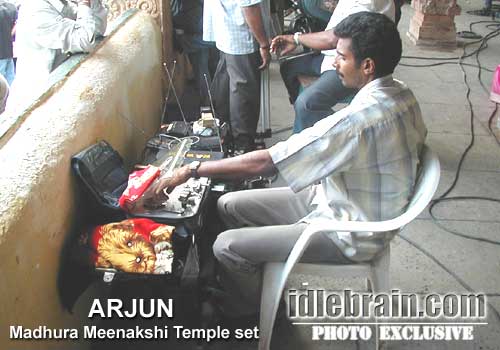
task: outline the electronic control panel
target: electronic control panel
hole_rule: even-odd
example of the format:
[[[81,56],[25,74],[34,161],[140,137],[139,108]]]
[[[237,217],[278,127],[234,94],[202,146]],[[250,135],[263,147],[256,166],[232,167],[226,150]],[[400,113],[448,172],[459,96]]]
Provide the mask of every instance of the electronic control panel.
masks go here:
[[[197,215],[201,210],[203,201],[207,197],[210,187],[210,179],[205,177],[196,179],[192,177],[185,183],[174,188],[170,193],[166,194],[163,201],[144,199],[131,210],[130,214],[135,217],[143,217],[150,218],[157,221],[170,222],[175,222],[191,218]],[[176,169],[187,163],[198,158],[193,156],[187,157],[190,153],[191,140],[185,139],[163,155],[154,165],[159,167],[161,172],[158,180],[170,177]]]
[[[168,197],[161,203],[152,208],[145,207],[138,211],[132,214],[135,216],[145,217],[158,220],[173,221],[188,219],[197,215],[201,208],[202,203],[208,193],[210,185],[210,179],[202,177],[198,179],[191,178],[185,183],[174,188],[172,192],[168,194]]]

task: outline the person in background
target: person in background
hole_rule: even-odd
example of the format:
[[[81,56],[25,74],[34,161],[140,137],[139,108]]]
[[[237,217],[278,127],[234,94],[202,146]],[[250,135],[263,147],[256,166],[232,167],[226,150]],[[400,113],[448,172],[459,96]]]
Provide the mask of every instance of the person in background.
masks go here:
[[[15,73],[15,69],[13,57],[13,49],[12,38],[17,16],[17,9],[15,5],[5,0],[0,0],[0,73],[7,81],[10,86],[14,79]]]
[[[4,113],[6,103],[9,93],[9,86],[7,80],[0,73],[0,114]]]
[[[215,111],[218,117],[225,121],[230,121],[233,140],[235,145],[236,153],[244,153],[255,149],[255,139],[260,110],[260,71],[269,64],[271,59],[268,32],[265,28],[270,25],[270,17],[268,9],[264,4],[266,0],[205,0],[203,15],[203,41],[214,41],[220,52],[220,57],[211,88],[215,102]]]
[[[214,254],[220,264],[220,280],[227,297],[220,300],[226,315],[231,318],[246,317],[258,311],[261,292],[261,272],[264,263],[285,261],[298,238],[310,224],[332,221],[380,221],[392,219],[403,213],[413,192],[418,170],[420,156],[427,133],[418,103],[410,89],[391,76],[401,57],[402,43],[395,23],[384,15],[371,12],[360,12],[347,17],[334,28],[338,52],[334,64],[343,86],[359,90],[349,106],[319,121],[311,127],[265,150],[258,150],[236,157],[215,161],[195,162],[177,169],[170,178],[160,180],[150,191],[164,200],[163,190],[169,190],[193,177],[212,177],[222,179],[243,179],[261,175],[267,176],[279,172],[289,187],[259,189],[231,192],[222,196],[218,202],[219,213],[228,230],[218,235],[213,247]],[[383,234],[340,232],[331,231],[316,236],[304,253],[303,261],[348,263],[371,260],[387,246],[397,232],[388,232]]]
[[[401,9],[404,4],[406,0],[394,0],[395,8],[395,21],[396,25],[398,25],[402,15],[402,11]]]
[[[274,38],[271,45],[272,50],[281,55],[285,55],[293,51],[299,44],[317,50],[324,50],[319,54],[306,55],[283,62],[280,67],[281,74],[290,98],[290,102],[294,104],[295,115],[294,132],[298,132],[312,125],[317,121],[331,114],[333,106],[347,97],[355,94],[356,90],[343,85],[333,65],[336,55],[335,49],[337,42],[337,38],[334,34],[334,27],[348,15],[362,11],[367,11],[381,13],[394,21],[395,15],[395,7],[394,0],[340,0],[335,9],[325,30],[321,32],[311,33],[296,33],[292,35],[280,35]],[[299,95],[300,83],[298,79],[299,74],[319,77]]]
[[[212,81],[213,72],[210,68],[218,62],[215,59],[215,64],[211,65],[212,58],[217,56],[217,50],[214,43],[203,41],[203,0],[182,0],[182,5],[178,13],[172,13],[174,29],[177,33],[180,29],[183,34],[175,36],[180,41],[183,51],[187,53],[190,61],[193,67],[194,74],[194,78],[200,99],[200,106],[210,106],[210,102],[207,84],[205,80],[205,74],[207,82]]]
[[[67,57],[67,53],[90,52],[97,44],[96,39],[104,34],[107,24],[107,11],[102,5],[100,0],[79,0],[75,3],[65,0],[31,0],[23,2],[20,8],[16,31],[17,68],[16,77],[11,88],[11,93],[7,105],[7,110],[18,110],[24,107],[41,93],[45,87],[50,73]]]

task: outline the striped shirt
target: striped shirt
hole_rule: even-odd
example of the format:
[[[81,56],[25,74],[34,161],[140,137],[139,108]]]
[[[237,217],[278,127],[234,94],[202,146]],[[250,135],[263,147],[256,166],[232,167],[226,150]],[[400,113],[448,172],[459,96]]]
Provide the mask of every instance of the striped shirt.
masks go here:
[[[254,5],[260,4],[262,17],[269,38],[270,32],[269,28],[270,22],[269,7],[266,0],[204,0],[203,30],[203,41],[215,41],[218,49],[227,54],[238,55],[249,54],[257,51],[259,46],[252,34],[245,20],[242,8]]]
[[[418,159],[427,131],[422,119],[420,108],[412,92],[402,83],[393,79],[391,75],[372,81],[360,90],[349,106],[319,121],[313,126],[277,144],[269,149],[273,162],[290,187],[297,192],[313,184],[315,193],[312,203],[312,212],[300,221],[329,220],[377,221],[390,219],[398,216],[404,211],[412,194],[417,172]],[[348,258],[358,261],[369,260],[384,248],[395,232],[385,234],[338,232],[330,235]]]

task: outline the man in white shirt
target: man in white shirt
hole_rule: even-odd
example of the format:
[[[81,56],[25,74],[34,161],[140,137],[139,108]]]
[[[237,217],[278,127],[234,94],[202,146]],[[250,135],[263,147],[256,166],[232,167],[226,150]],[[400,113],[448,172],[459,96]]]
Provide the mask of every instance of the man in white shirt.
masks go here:
[[[16,42],[17,66],[16,77],[11,88],[11,94],[8,101],[7,110],[14,110],[19,111],[39,96],[45,87],[49,74],[64,60],[66,53],[87,52],[92,50],[96,44],[96,38],[104,34],[107,24],[107,11],[102,5],[100,0],[79,0],[75,3],[65,0],[31,0],[23,2],[20,8],[16,31]]]
[[[197,176],[231,179],[242,179],[279,172],[289,187],[230,192],[218,200],[219,213],[228,229],[218,236],[213,248],[215,256],[220,264],[222,285],[231,297],[224,298],[224,309],[230,316],[241,316],[255,313],[259,307],[261,268],[263,263],[273,261],[285,261],[297,239],[310,223],[326,221],[381,221],[395,218],[405,210],[414,187],[420,156],[426,133],[419,106],[412,92],[402,83],[392,78],[392,74],[400,59],[402,50],[401,40],[395,24],[384,15],[370,12],[360,12],[349,16],[339,23],[335,30],[338,54],[334,63],[343,85],[359,91],[349,106],[319,121],[313,126],[266,150],[259,150],[233,158],[197,163],[179,168],[169,179],[162,180],[150,190],[160,197],[164,191]],[[303,260],[311,262],[329,261],[338,263],[371,260],[388,245],[395,232],[379,233],[326,232],[313,241],[304,254]]]
[[[312,125],[317,121],[331,114],[333,106],[347,97],[355,94],[356,90],[344,87],[332,65],[335,59],[337,39],[334,33],[335,26],[348,15],[362,11],[382,13],[394,21],[395,15],[395,9],[394,0],[340,0],[335,9],[324,32],[288,35],[281,35],[274,38],[271,45],[271,50],[279,54],[284,55],[292,51],[300,44],[315,50],[322,50],[321,54],[308,55],[285,61],[281,66],[281,74],[290,97],[290,101],[294,104],[295,114],[294,132],[298,132]],[[308,75],[319,77],[299,95],[299,85],[298,75]]]

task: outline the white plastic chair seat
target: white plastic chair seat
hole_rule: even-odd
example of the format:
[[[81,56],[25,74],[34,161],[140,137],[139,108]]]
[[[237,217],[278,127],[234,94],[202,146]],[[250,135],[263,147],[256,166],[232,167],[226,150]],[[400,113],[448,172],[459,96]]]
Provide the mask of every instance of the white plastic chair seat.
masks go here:
[[[306,228],[297,241],[286,262],[278,262],[266,263],[264,268],[261,304],[259,340],[259,350],[269,350],[276,314],[284,287],[290,273],[297,273],[333,277],[362,277],[369,280],[373,293],[378,293],[384,291],[389,292],[389,285],[390,245],[374,259],[368,262],[348,264],[348,265],[298,263],[313,236],[323,232],[384,232],[396,230],[400,230],[419,215],[425,208],[431,200],[438,186],[440,175],[440,166],[438,158],[428,147],[424,145],[421,158],[421,170],[417,180],[412,198],[405,212],[394,219],[378,222],[370,222],[348,221],[337,222],[331,221],[311,224]],[[377,350],[379,346],[377,331],[376,344]]]

